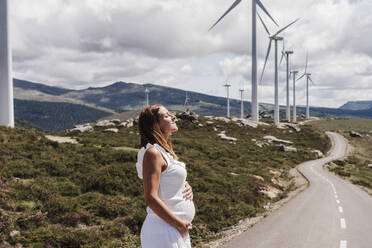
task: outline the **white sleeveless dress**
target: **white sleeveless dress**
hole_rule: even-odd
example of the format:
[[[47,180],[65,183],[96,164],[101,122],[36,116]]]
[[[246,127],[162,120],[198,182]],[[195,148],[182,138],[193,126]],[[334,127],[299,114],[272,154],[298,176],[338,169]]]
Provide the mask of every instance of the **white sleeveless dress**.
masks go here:
[[[176,160],[159,145],[155,143],[154,145],[148,143],[145,149],[144,146],[138,153],[136,166],[139,178],[142,178],[142,167],[144,155],[149,148],[154,147],[161,152],[167,163],[167,168],[162,173],[160,177],[158,196],[176,216],[183,220],[192,221],[195,214],[195,208],[192,200],[185,198],[182,193],[187,175],[186,167],[184,163]],[[177,229],[167,223],[153,212],[148,206],[147,208],[147,215],[141,229],[141,242],[142,248],[191,248],[191,243],[189,235],[183,238],[180,234]]]

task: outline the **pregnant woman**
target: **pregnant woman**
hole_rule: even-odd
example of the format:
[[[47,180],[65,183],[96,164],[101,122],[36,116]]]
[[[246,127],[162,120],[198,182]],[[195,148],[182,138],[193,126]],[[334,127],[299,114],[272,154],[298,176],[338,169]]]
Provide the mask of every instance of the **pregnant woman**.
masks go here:
[[[147,215],[141,230],[141,242],[142,248],[191,248],[191,243],[188,231],[191,227],[191,223],[195,214],[195,208],[192,199],[192,192],[191,188],[186,181],[187,173],[186,168],[184,163],[179,161],[173,149],[170,137],[172,133],[178,130],[176,123],[176,117],[168,112],[166,108],[159,104],[146,107],[141,113],[139,119],[139,129],[141,137],[141,145],[142,147],[138,153],[138,160],[136,164],[138,175],[143,181],[144,193],[145,202],[147,206]]]

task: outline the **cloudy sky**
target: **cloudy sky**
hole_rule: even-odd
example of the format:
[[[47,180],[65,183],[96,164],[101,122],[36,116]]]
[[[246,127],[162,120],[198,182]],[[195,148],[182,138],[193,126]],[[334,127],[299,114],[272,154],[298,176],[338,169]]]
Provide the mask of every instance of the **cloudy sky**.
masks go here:
[[[11,41],[13,49],[13,71],[16,78],[57,86],[75,89],[104,86],[119,81],[156,84],[221,96],[225,94],[222,84],[227,80],[231,85],[231,97],[239,98],[238,88],[245,87],[245,99],[251,101],[251,0],[244,0],[211,31],[206,31],[225,11],[234,1],[232,0],[53,0],[10,0],[11,33]],[[307,51],[309,55],[309,70],[316,85],[310,87],[310,104],[315,106],[338,107],[347,101],[358,100],[372,100],[372,14],[372,0],[261,0],[265,6],[281,27],[301,16],[301,20],[285,31],[286,47],[295,50],[291,60],[292,68],[303,71]],[[263,80],[259,87],[259,102],[273,103],[274,96],[274,55],[272,51]],[[261,24],[258,22],[258,75],[261,71],[269,40]],[[279,70],[280,103],[285,105],[285,65],[283,62]],[[305,80],[297,81],[297,104],[305,104],[306,86]],[[263,18],[271,32],[278,30],[267,17]]]

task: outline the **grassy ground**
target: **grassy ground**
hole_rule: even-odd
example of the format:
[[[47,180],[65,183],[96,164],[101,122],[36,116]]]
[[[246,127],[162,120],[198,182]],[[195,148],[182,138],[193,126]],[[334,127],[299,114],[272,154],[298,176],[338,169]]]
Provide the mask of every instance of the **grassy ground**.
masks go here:
[[[103,128],[96,128],[92,133],[61,132],[57,135],[74,137],[79,141],[79,145],[61,144],[47,140],[41,132],[0,127],[0,241],[1,248],[19,243],[27,247],[139,247],[139,234],[142,223],[146,215],[141,180],[137,178],[135,166],[136,158],[136,150],[116,148],[121,147],[139,148],[139,137],[137,127],[127,128],[119,128],[119,133],[105,133]],[[265,211],[265,204],[282,199],[291,188],[277,182],[290,180],[288,171],[301,162],[316,158],[316,154],[311,150],[316,149],[326,152],[330,146],[328,138],[320,131],[310,126],[302,126],[300,133],[290,129],[278,129],[271,126],[262,126],[258,128],[240,127],[234,122],[226,123],[214,120],[212,124],[206,124],[207,119],[200,116],[199,123],[184,121],[178,121],[179,132],[173,136],[174,147],[181,160],[186,162],[188,170],[188,180],[193,188],[196,213],[191,234],[194,247],[201,247],[203,243],[214,239],[217,233],[245,218],[254,216]],[[272,135],[278,138],[293,141],[298,151],[286,153],[279,151],[276,144],[270,144],[262,148],[258,147],[252,139],[262,142],[265,135]],[[278,188],[281,193],[273,200],[260,191],[268,186]],[[226,131],[226,135],[238,138],[237,142],[232,143],[219,139],[217,135],[222,130]],[[15,230],[20,231],[19,235],[10,235]]]
[[[339,131],[342,133],[351,131],[352,130],[367,133],[372,130],[372,120],[356,119],[323,119],[316,121],[312,121],[311,124],[323,130],[332,131],[336,132]]]
[[[322,120],[310,123],[313,125],[324,130],[336,131],[346,137],[353,148],[352,153],[344,161],[337,161],[328,165],[328,168],[340,176],[351,181],[351,182],[360,186],[372,195],[372,168],[368,168],[368,164],[372,164],[372,120],[332,120]],[[359,138],[351,137],[349,133],[351,131],[355,131],[360,133],[363,137]]]

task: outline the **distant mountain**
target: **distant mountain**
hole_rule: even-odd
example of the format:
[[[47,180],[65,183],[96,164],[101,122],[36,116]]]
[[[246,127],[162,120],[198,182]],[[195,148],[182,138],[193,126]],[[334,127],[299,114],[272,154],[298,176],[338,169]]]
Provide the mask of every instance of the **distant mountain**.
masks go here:
[[[311,108],[311,116],[324,117],[347,118],[360,119],[372,119],[372,108],[359,110],[338,109],[327,108],[323,108],[315,107],[316,108]]]
[[[153,84],[146,84],[142,85],[133,83],[117,82],[113,84],[105,87],[95,88],[91,87],[85,90],[73,91],[63,95],[64,97],[74,99],[99,106],[111,109],[117,112],[124,112],[128,111],[139,110],[143,108],[145,101],[145,90],[147,87],[150,91],[149,95],[150,103],[159,103],[175,110],[183,110],[184,106],[186,91],[174,88],[155,85]],[[220,97],[212,96],[195,92],[189,92],[190,102],[190,108],[197,113],[205,115],[210,114],[221,115],[225,115],[226,111],[222,106],[226,106],[226,98]],[[236,100],[230,100],[231,112],[234,116],[240,114],[240,101]],[[245,100],[244,105],[246,110],[250,110],[250,103]]]
[[[49,86],[43,84],[30,82],[28,81],[16,79],[14,79],[13,82],[13,86],[19,88],[21,88],[25,90],[34,90],[47,94],[57,96],[68,93],[68,92],[72,90],[57,87]]]
[[[145,90],[147,87],[150,91],[149,96],[150,104],[157,103],[162,104],[173,111],[181,111],[186,110],[184,106],[186,91],[174,88],[161,86],[153,84],[146,84],[142,85],[133,83],[119,82],[103,87],[92,87],[81,90],[64,89],[15,79],[14,88],[16,116],[42,128],[49,130],[60,130],[70,128],[77,124],[95,121],[102,118],[119,118],[124,119],[136,116],[143,107],[145,102]],[[208,95],[195,92],[187,92],[190,99],[188,106],[190,110],[198,114],[203,115],[226,116],[226,98]],[[372,108],[360,110],[357,110],[311,107],[311,115],[321,117],[363,118],[372,119]],[[240,116],[240,101],[235,99],[230,99],[230,112],[232,116]],[[273,104],[261,103],[260,110],[273,112]],[[249,113],[251,108],[250,102],[244,100],[244,107],[245,113]],[[305,113],[305,108],[301,106],[297,108],[298,114]],[[281,106],[281,115],[284,116],[284,106]]]
[[[372,108],[372,101],[349,101],[340,107],[339,109],[350,110],[364,110]]]

